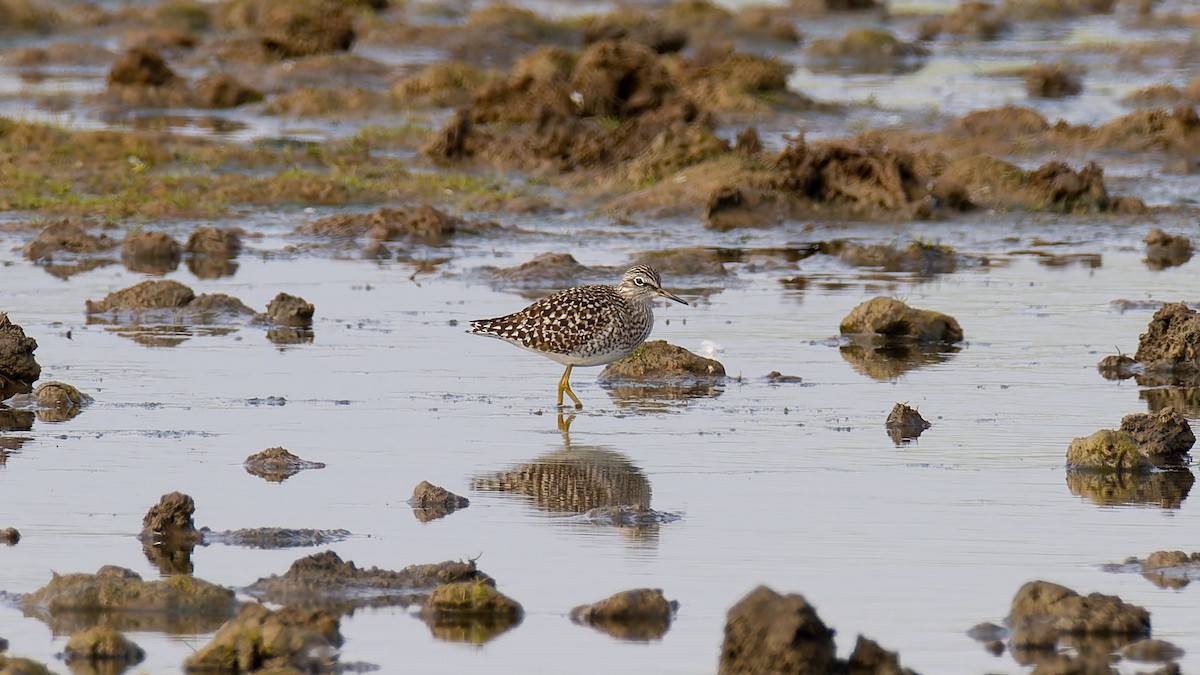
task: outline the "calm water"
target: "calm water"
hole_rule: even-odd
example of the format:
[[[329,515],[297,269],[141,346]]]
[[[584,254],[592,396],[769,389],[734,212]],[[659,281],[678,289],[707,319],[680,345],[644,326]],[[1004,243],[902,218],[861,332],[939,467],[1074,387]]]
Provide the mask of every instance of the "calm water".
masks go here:
[[[32,592],[57,572],[90,571],[112,563],[155,576],[135,537],[145,510],[172,489],[195,496],[197,524],[219,529],[265,526],[348,528],[358,536],[330,548],[361,566],[387,567],[473,556],[528,613],[522,626],[481,647],[444,643],[402,610],[365,610],[343,620],[344,660],[426,671],[707,673],[715,671],[726,609],[759,582],[806,595],[838,633],[844,656],[860,631],[901,652],[904,664],[926,673],[1021,672],[1010,656],[992,657],[962,633],[978,621],[1001,619],[1019,585],[1036,577],[1121,596],[1151,609],[1155,635],[1185,647],[1184,672],[1200,669],[1200,636],[1193,630],[1197,590],[1163,591],[1135,575],[1104,574],[1096,566],[1165,548],[1195,550],[1199,517],[1194,498],[1175,511],[1146,506],[1101,507],[1070,492],[1062,466],[1069,439],[1118,424],[1122,415],[1148,410],[1136,384],[1104,381],[1093,365],[1117,347],[1132,353],[1151,312],[1110,310],[1114,298],[1197,299],[1195,262],[1159,273],[1145,269],[1139,240],[1149,225],[997,221],[886,227],[789,226],[750,234],[715,235],[692,223],[652,223],[581,242],[571,235],[584,221],[565,215],[521,242],[463,238],[450,249],[421,253],[455,256],[441,271],[412,281],[411,264],[277,255],[290,224],[261,223],[235,277],[201,281],[183,269],[170,275],[201,292],[228,292],[259,308],[281,290],[301,295],[318,307],[314,343],[279,349],[256,327],[152,349],[83,319],[83,302],[144,278],[114,265],[61,281],[20,258],[11,239],[0,243],[3,307],[38,343],[44,379],[68,380],[98,399],[75,420],[2,435],[29,439],[0,468],[0,523],[21,529],[21,544],[0,550],[0,589]],[[795,264],[761,254],[730,265],[721,291],[660,312],[654,336],[696,350],[714,348],[734,380],[707,397],[681,401],[615,399],[595,382],[596,369],[577,369],[573,386],[587,407],[570,428],[570,452],[601,454],[636,467],[653,488],[651,507],[683,516],[649,533],[595,525],[545,511],[514,495],[471,491],[471,478],[565,452],[552,407],[558,365],[501,343],[463,334],[463,321],[521,308],[521,296],[466,282],[477,265],[515,265],[544,250],[570,250],[585,264],[623,264],[634,252],[695,241],[752,248],[848,235],[903,244],[911,236],[939,240],[993,261],[931,280],[856,271],[821,255]],[[861,374],[842,358],[834,340],[839,320],[857,303],[880,293],[957,316],[970,343],[956,355],[885,382]],[[660,588],[682,604],[677,621],[662,642],[629,645],[567,621],[570,607],[641,585]],[[234,588],[276,572],[312,550],[264,551],[214,545],[195,551],[195,575]],[[1,607],[0,632],[18,653],[49,661],[66,640],[11,607]],[[275,444],[329,465],[276,485],[244,473],[245,456]],[[471,507],[429,524],[418,523],[404,501],[421,479],[471,497]],[[209,637],[132,633],[149,654],[139,672],[169,672]],[[1025,248],[1034,236],[1067,243],[1049,251],[1102,253],[1103,267],[1047,267],[1009,250]],[[935,424],[916,443],[897,448],[882,427],[891,405],[906,400]],[[769,385],[762,377],[771,370],[804,377],[804,385]],[[789,291],[777,280],[801,274],[811,278],[806,292]],[[248,403],[268,395],[286,397],[283,407]]]

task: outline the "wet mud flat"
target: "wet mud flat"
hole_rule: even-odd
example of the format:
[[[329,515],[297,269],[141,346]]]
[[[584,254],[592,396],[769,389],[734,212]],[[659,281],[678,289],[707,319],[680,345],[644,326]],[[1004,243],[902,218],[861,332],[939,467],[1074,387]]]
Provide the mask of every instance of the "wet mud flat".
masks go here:
[[[0,503],[1,667],[140,669],[422,670],[700,672],[1023,672],[1049,669],[1167,673],[1200,669],[1194,617],[1192,425],[1200,418],[1194,277],[1196,107],[1191,9],[1185,4],[1018,2],[921,8],[850,1],[726,7],[700,2],[614,7],[247,0],[94,5],[0,1]],[[469,320],[505,314],[567,285],[614,282],[633,263],[651,264],[692,306],[660,308],[652,340],[623,364],[574,374],[583,409],[566,416],[551,405],[556,364],[464,333]],[[770,629],[805,635],[781,650]]]

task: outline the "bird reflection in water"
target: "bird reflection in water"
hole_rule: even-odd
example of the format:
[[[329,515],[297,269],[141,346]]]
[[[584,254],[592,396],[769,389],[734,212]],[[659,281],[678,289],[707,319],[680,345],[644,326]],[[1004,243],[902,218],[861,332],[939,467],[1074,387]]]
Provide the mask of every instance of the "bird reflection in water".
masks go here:
[[[570,427],[576,416],[559,414],[557,420],[558,430],[563,434],[563,447],[543,455],[531,461],[500,471],[475,477],[471,487],[477,491],[507,493],[523,497],[537,508],[550,514],[575,516],[569,522],[616,526],[636,542],[656,541],[659,525],[678,519],[678,515],[654,511],[650,508],[652,493],[650,482],[642,471],[623,454],[603,447],[571,444]]]

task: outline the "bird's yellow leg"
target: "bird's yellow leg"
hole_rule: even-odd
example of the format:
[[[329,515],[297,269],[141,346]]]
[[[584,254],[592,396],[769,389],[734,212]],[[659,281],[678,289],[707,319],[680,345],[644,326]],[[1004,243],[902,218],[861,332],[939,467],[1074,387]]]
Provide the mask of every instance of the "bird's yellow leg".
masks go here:
[[[563,402],[563,396],[564,392],[568,395],[575,404],[576,409],[582,409],[583,405],[579,398],[574,394],[569,385],[569,378],[574,365],[567,365],[566,369],[559,383],[557,393],[557,406],[562,408]]]

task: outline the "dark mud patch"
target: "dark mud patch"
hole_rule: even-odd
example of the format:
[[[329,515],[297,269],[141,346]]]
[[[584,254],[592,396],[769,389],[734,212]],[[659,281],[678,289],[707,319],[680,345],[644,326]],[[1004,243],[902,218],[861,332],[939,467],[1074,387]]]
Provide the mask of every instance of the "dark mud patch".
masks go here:
[[[1138,573],[1159,588],[1176,589],[1184,588],[1193,581],[1200,580],[1200,552],[1189,554],[1183,551],[1163,551],[1153,552],[1143,560],[1132,556],[1121,563],[1101,565],[1102,570],[1117,573]]]
[[[378,568],[360,569],[353,562],[343,561],[335,552],[327,551],[297,560],[283,576],[276,575],[260,579],[246,588],[245,592],[258,599],[276,604],[323,608],[339,614],[349,613],[360,607],[398,606],[403,607],[423,603],[435,586],[456,581],[474,581],[489,578],[475,567],[474,562],[449,561],[436,564],[412,565],[399,571],[383,570]]]
[[[1120,429],[1131,434],[1138,446],[1138,451],[1157,467],[1164,468],[1185,467],[1189,459],[1186,455],[1194,445],[1196,437],[1185,417],[1173,407],[1168,406],[1150,414],[1141,413],[1128,415],[1122,418]]]
[[[243,606],[239,613],[221,626],[208,644],[202,647],[186,660],[183,668],[188,672],[212,672],[237,673],[279,669],[285,672],[302,672],[313,673],[336,672],[336,648],[343,644],[338,618],[322,610],[286,607],[273,611],[261,605],[252,603]]]
[[[16,394],[28,393],[32,391],[32,385],[41,374],[41,368],[33,355],[38,346],[35,339],[27,337],[22,327],[12,322],[7,313],[0,313],[0,400],[4,400]]]
[[[342,529],[283,528],[271,527],[252,528],[224,531],[213,531],[205,527],[199,530],[200,543],[204,545],[219,544],[259,549],[275,549],[313,547],[339,542],[353,536],[350,531]]]
[[[0,530],[0,542],[2,542],[8,546],[13,546],[20,542],[21,536],[19,531],[13,527],[7,527]]]
[[[897,446],[916,439],[926,430],[933,425],[923,418],[917,410],[903,403],[896,403],[884,422],[889,436]]]
[[[291,453],[285,448],[280,446],[266,449],[247,457],[243,464],[247,472],[270,482],[281,483],[301,471],[311,469],[321,469],[326,467],[325,463],[305,460]]]
[[[148,583],[131,570],[114,566],[104,566],[95,574],[77,573],[61,575],[54,574],[47,586],[20,597],[18,603],[25,613],[46,622],[56,634],[67,634],[93,626],[102,617],[105,624],[121,630],[156,630],[177,633],[193,633],[210,631],[232,615],[238,605],[233,591],[187,575],[177,575]]]
[[[278,326],[297,328],[311,328],[315,309],[314,305],[300,297],[280,292],[268,304],[264,319],[268,323]]]
[[[414,487],[412,495],[407,503],[413,508],[414,516],[422,522],[427,522],[441,518],[461,508],[466,508],[470,504],[469,499],[455,494],[441,487],[433,485],[427,481],[423,481]]]
[[[492,579],[479,579],[446,583],[435,587],[418,614],[428,625],[434,637],[448,641],[481,644],[519,625],[524,617],[524,610],[518,602],[495,589]]]
[[[719,675],[734,675],[765,672],[794,672],[831,673],[835,672],[913,674],[911,670],[901,666],[897,654],[884,649],[872,640],[859,635],[855,647],[847,661],[836,659],[835,633],[818,615],[815,609],[801,594],[780,595],[766,586],[759,586],[728,610],[718,671]]]
[[[679,607],[678,601],[667,600],[661,589],[636,589],[617,593],[595,603],[574,607],[568,616],[575,623],[593,627],[618,639],[643,642],[661,640],[668,630]]]
[[[1079,95],[1083,90],[1083,73],[1081,69],[1070,64],[1058,63],[1040,63],[1029,68],[1024,75],[1026,93],[1032,98],[1047,98],[1056,99]]]

